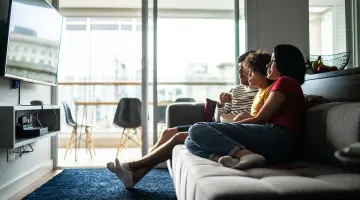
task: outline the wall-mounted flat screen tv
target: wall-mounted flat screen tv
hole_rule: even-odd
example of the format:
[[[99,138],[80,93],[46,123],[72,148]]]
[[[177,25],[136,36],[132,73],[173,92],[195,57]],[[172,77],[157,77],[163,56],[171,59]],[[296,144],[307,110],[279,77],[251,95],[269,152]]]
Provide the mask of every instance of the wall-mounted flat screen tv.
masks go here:
[[[0,76],[31,82],[50,85],[57,85],[58,66],[62,27],[63,19],[59,12],[54,8],[45,0],[1,0],[0,7]]]

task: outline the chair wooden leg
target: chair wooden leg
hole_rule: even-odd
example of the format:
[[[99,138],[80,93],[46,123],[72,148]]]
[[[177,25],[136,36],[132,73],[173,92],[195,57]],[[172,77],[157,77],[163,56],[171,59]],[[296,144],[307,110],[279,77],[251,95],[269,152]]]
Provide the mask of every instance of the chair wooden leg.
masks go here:
[[[87,127],[85,127],[85,148],[86,154],[88,152],[88,148],[89,148],[88,142],[89,138],[88,131]]]
[[[86,127],[85,132],[85,137],[86,135],[85,139],[85,143],[86,147],[85,146],[86,150],[87,150],[89,146],[90,140],[89,132],[88,131]],[[92,153],[90,148],[89,151],[91,159],[92,159]]]
[[[88,146],[90,152],[92,149],[95,156],[96,154],[94,146],[92,139],[92,134],[87,128],[88,136]]]
[[[123,140],[125,139],[124,132],[125,134],[125,130],[124,128],[120,138],[120,143],[117,150],[116,158],[117,158],[120,151],[120,148],[121,150],[123,145],[124,147]]]
[[[74,134],[74,135],[71,142],[70,147],[70,153],[69,151],[70,155],[71,157],[73,146],[74,144],[75,146],[76,139],[75,141],[76,134]]]
[[[135,134],[139,142],[139,146],[141,153],[142,151],[142,130],[140,126],[139,128],[135,128],[135,130],[134,128]]]
[[[73,130],[71,134],[70,139],[68,140],[66,149],[64,158],[65,160],[68,150],[68,149],[70,145],[70,150],[72,145],[74,134],[75,136],[75,131]]]

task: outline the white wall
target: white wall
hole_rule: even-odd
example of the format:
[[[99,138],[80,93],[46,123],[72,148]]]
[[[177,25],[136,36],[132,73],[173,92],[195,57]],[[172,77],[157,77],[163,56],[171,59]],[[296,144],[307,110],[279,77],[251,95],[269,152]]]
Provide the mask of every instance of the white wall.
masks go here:
[[[257,49],[262,48],[272,53],[274,47],[278,44],[286,43],[296,45],[303,53],[306,57],[309,53],[309,7],[308,0],[264,0],[246,0],[245,9],[247,9],[247,27],[248,49]]]
[[[334,50],[334,46],[335,40],[336,38],[333,37],[334,28],[333,27],[333,13],[332,9],[330,9],[323,13],[322,17],[321,18],[321,31],[322,35],[321,40],[322,41],[321,46],[322,52],[321,54],[325,55],[329,55],[333,54]]]
[[[51,141],[49,137],[45,139],[40,141],[33,144],[34,152],[24,155],[20,158],[14,161],[7,162],[7,156],[6,149],[0,149],[0,199],[7,199],[3,197],[8,197],[8,195],[12,195],[6,188],[2,189],[12,183],[18,179],[28,174],[44,164],[48,163],[51,159]],[[51,90],[49,86],[38,85],[29,83],[21,82],[21,104],[29,104],[31,100],[38,99],[42,101],[47,104],[50,104],[51,96]],[[18,89],[10,89],[11,83],[10,79],[0,78],[0,106],[18,105]]]
[[[35,171],[37,171],[36,175],[32,176],[34,181],[42,176],[53,167],[47,165],[51,162],[51,138],[47,138],[32,144],[34,152],[22,155],[22,157],[10,162],[7,162],[7,153],[6,149],[0,149],[0,199],[7,199],[15,194],[32,182],[23,182],[10,185],[13,183],[23,177]],[[47,104],[51,104],[51,90],[50,86],[38,85],[30,83],[21,82],[21,104],[30,104],[30,101],[35,99],[40,100]],[[0,106],[10,106],[18,104],[18,89],[11,89],[11,80],[6,78],[0,78]],[[51,4],[51,0],[47,0],[49,1]],[[1,136],[1,129],[0,134]]]
[[[335,5],[333,8],[333,19],[335,23],[334,24],[334,30],[333,34],[335,38],[334,44],[333,49],[334,47],[334,53],[338,53],[345,52],[346,50],[346,27],[345,10],[345,6],[343,5]]]
[[[340,5],[344,5],[344,3],[345,5],[344,0],[309,0],[309,5],[312,6],[325,6]]]
[[[315,55],[321,55],[322,53],[321,44],[322,46],[321,33],[321,18],[320,14],[311,14],[310,17],[310,42],[311,46],[310,50],[310,54]]]

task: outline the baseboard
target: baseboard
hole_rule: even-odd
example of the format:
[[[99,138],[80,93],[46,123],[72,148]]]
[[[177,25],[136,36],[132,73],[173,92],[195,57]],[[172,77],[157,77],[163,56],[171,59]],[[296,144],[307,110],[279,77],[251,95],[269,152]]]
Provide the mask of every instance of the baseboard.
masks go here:
[[[41,178],[52,170],[53,170],[53,160],[50,160],[43,163],[33,170],[29,172],[23,174],[13,180],[9,182],[5,185],[0,186],[0,199],[8,199],[16,194],[34,182]]]

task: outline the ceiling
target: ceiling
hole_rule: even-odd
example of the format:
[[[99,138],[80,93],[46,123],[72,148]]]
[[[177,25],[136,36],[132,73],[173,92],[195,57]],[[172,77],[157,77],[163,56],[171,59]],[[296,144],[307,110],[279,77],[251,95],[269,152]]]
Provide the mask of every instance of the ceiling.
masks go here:
[[[234,11],[233,7],[234,5],[234,0],[158,0],[159,17],[179,17],[194,16],[224,18],[232,18]],[[124,15],[131,16],[137,16],[140,14],[141,4],[141,0],[59,0],[59,4],[60,10],[64,16],[117,16],[120,12]],[[344,5],[345,0],[309,0],[309,12],[312,14],[320,13],[335,5]],[[239,0],[240,10],[240,18],[244,18],[244,4],[245,0]],[[151,9],[153,4],[153,0],[149,0],[149,8]],[[263,0],[257,0],[260,2]]]
[[[158,0],[158,9],[197,9],[208,10],[212,9],[219,10],[233,10],[234,0]],[[59,0],[59,6],[62,8],[141,8],[141,0]],[[344,5],[345,0],[309,0],[309,6],[312,7],[312,6],[316,7],[338,5]],[[244,4],[244,0],[239,0],[240,8],[243,8]],[[152,8],[153,1],[149,0],[149,7]]]

